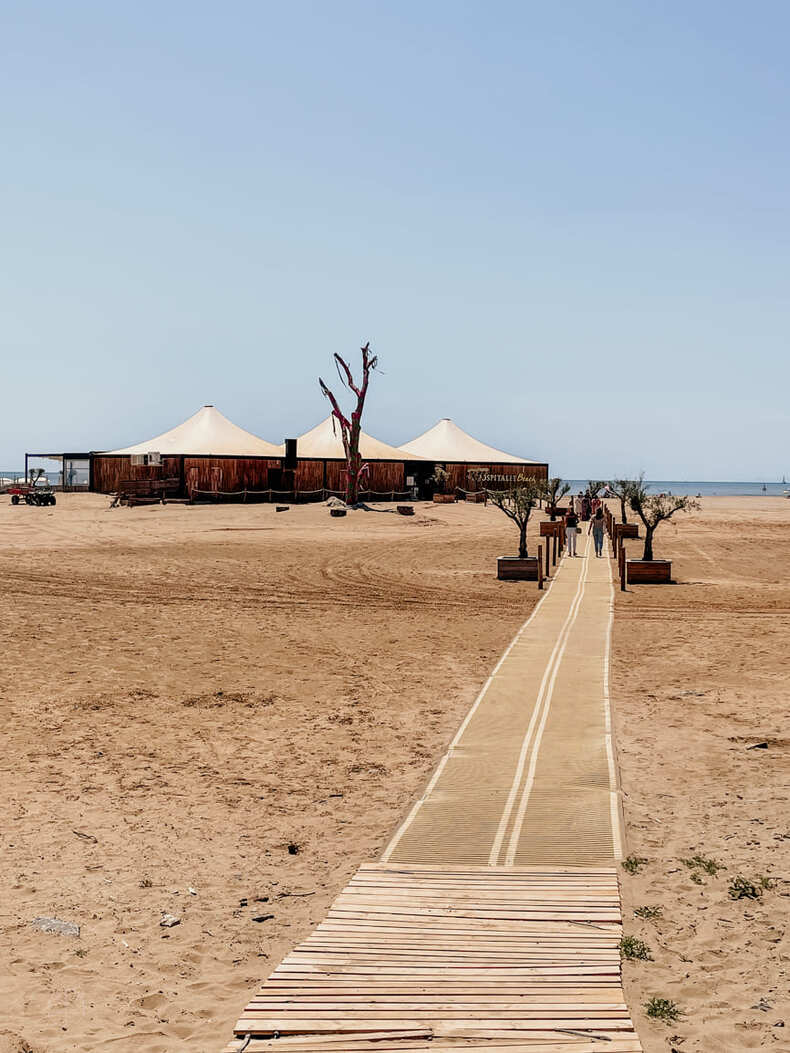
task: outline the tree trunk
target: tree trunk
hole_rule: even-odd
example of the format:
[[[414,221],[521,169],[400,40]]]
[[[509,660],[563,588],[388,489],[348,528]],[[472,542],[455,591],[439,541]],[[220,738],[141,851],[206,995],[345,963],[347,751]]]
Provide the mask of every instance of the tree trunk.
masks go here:
[[[653,560],[653,548],[652,544],[655,527],[646,527],[645,536],[645,542],[643,556],[643,560]]]
[[[347,467],[346,496],[346,502],[349,506],[353,506],[357,504],[359,499],[359,484],[362,466],[360,454],[357,453],[350,456]]]
[[[527,558],[527,522],[523,522],[520,526],[519,557],[519,558],[523,559]]]
[[[622,523],[625,524],[629,521],[627,520],[626,507],[626,499],[623,497],[620,498],[621,510],[621,515]]]

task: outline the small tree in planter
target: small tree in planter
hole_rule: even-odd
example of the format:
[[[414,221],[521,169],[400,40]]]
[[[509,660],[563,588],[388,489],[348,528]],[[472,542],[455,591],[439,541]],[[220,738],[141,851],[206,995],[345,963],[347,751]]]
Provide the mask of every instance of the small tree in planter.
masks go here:
[[[641,475],[638,480],[631,481],[629,495],[630,508],[640,517],[645,529],[645,537],[643,561],[653,561],[653,536],[660,523],[671,518],[677,512],[698,510],[701,505],[691,497],[648,493]]]
[[[351,506],[356,506],[359,498],[360,481],[368,466],[363,464],[359,449],[361,426],[361,420],[371,372],[375,369],[378,363],[378,357],[371,352],[368,341],[361,349],[362,355],[362,385],[356,385],[348,363],[336,352],[334,358],[337,371],[342,383],[356,396],[356,408],[352,411],[350,419],[343,413],[335,396],[320,377],[319,384],[322,392],[329,400],[332,406],[332,419],[334,428],[335,421],[339,422],[346,461],[346,503]]]
[[[443,495],[448,495],[451,493],[450,486],[450,473],[443,465],[437,464],[431,477],[427,481],[432,484],[436,493]]]
[[[543,483],[539,497],[542,497],[546,502],[551,521],[556,521],[556,507],[558,503],[564,496],[568,494],[571,488],[569,483],[565,482],[559,477],[554,477],[547,480]]]
[[[436,502],[451,501],[455,499],[455,492],[450,483],[451,478],[450,474],[443,464],[437,464],[433,470],[433,474],[428,481],[433,485],[434,490],[433,497]]]
[[[631,497],[631,493],[633,488],[641,479],[637,481],[630,479],[616,479],[608,482],[609,491],[620,501],[621,515],[621,520],[623,524],[628,523],[627,510]]]
[[[606,481],[600,480],[588,480],[588,493],[591,500],[597,496],[603,488],[607,486]]]
[[[494,505],[499,508],[517,525],[519,532],[519,546],[518,559],[528,559],[527,544],[527,528],[532,511],[536,506],[543,492],[542,486],[535,480],[522,476],[517,476],[515,484],[506,490],[488,492],[489,498]]]

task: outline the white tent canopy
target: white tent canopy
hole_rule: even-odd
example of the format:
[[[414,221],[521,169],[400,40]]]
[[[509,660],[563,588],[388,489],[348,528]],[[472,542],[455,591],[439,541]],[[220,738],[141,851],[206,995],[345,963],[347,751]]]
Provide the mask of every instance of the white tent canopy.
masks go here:
[[[505,453],[479,441],[462,430],[450,418],[444,418],[426,432],[400,447],[401,451],[411,456],[417,456],[437,462],[444,463],[498,464],[514,463],[521,464],[535,464],[539,462]]]
[[[212,405],[206,405],[186,421],[172,429],[149,440],[121,449],[109,451],[110,455],[131,455],[155,452],[166,455],[234,457],[262,457],[276,459],[283,457],[281,449],[234,424]]]
[[[340,425],[337,421],[333,424],[333,416],[331,415],[297,439],[297,457],[301,459],[328,460],[345,459]],[[403,450],[389,445],[374,438],[362,431],[360,435],[360,454],[364,460],[384,460],[388,461],[423,460],[419,455],[405,456]]]

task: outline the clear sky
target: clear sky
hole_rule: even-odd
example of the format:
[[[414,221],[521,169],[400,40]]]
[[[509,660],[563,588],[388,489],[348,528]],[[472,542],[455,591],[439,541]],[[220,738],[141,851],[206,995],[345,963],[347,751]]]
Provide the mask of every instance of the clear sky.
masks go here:
[[[6,1],[0,6],[1,468],[19,467],[25,450],[108,449],[159,434],[211,401],[237,423],[275,442],[306,430],[329,411],[316,385],[335,351],[354,355],[368,338],[381,356],[364,427],[398,445],[447,415],[487,443],[549,463],[559,475],[604,477],[644,469],[654,479],[776,479],[790,470],[790,267],[789,4],[724,0],[514,2],[295,0]]]

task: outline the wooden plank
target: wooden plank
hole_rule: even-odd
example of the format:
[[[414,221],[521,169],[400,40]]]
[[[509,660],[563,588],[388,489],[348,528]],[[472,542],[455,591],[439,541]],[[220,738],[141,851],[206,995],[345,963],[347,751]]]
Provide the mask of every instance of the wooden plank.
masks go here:
[[[274,1032],[295,1043],[292,1053],[396,1053],[434,1053],[443,1049],[484,1050],[578,1053],[592,1043],[597,1053],[603,1041],[610,1053],[640,1053],[622,993],[618,941],[623,929],[615,869],[522,868],[365,866],[337,898],[323,923],[284,959],[251,1000],[236,1026],[236,1035],[257,1035],[264,1045],[247,1047],[271,1050]]]
[[[347,1016],[303,1017],[298,1015],[260,1016],[250,1014],[241,1018],[234,1029],[236,1034],[259,1033],[271,1034],[277,1032],[284,1034],[300,1031],[320,1032],[380,1030],[384,1026],[403,1029],[413,1026],[414,1020],[410,1017],[372,1016],[368,1019]],[[617,1018],[575,1016],[559,1017],[539,1016],[532,1018],[512,1017],[483,1017],[475,1016],[468,1018],[459,1015],[443,1019],[434,1019],[431,1026],[436,1034],[447,1033],[444,1029],[448,1026],[461,1027],[479,1032],[501,1029],[513,1031],[546,1030],[606,1030],[610,1031],[632,1029],[633,1025],[629,1017]]]

